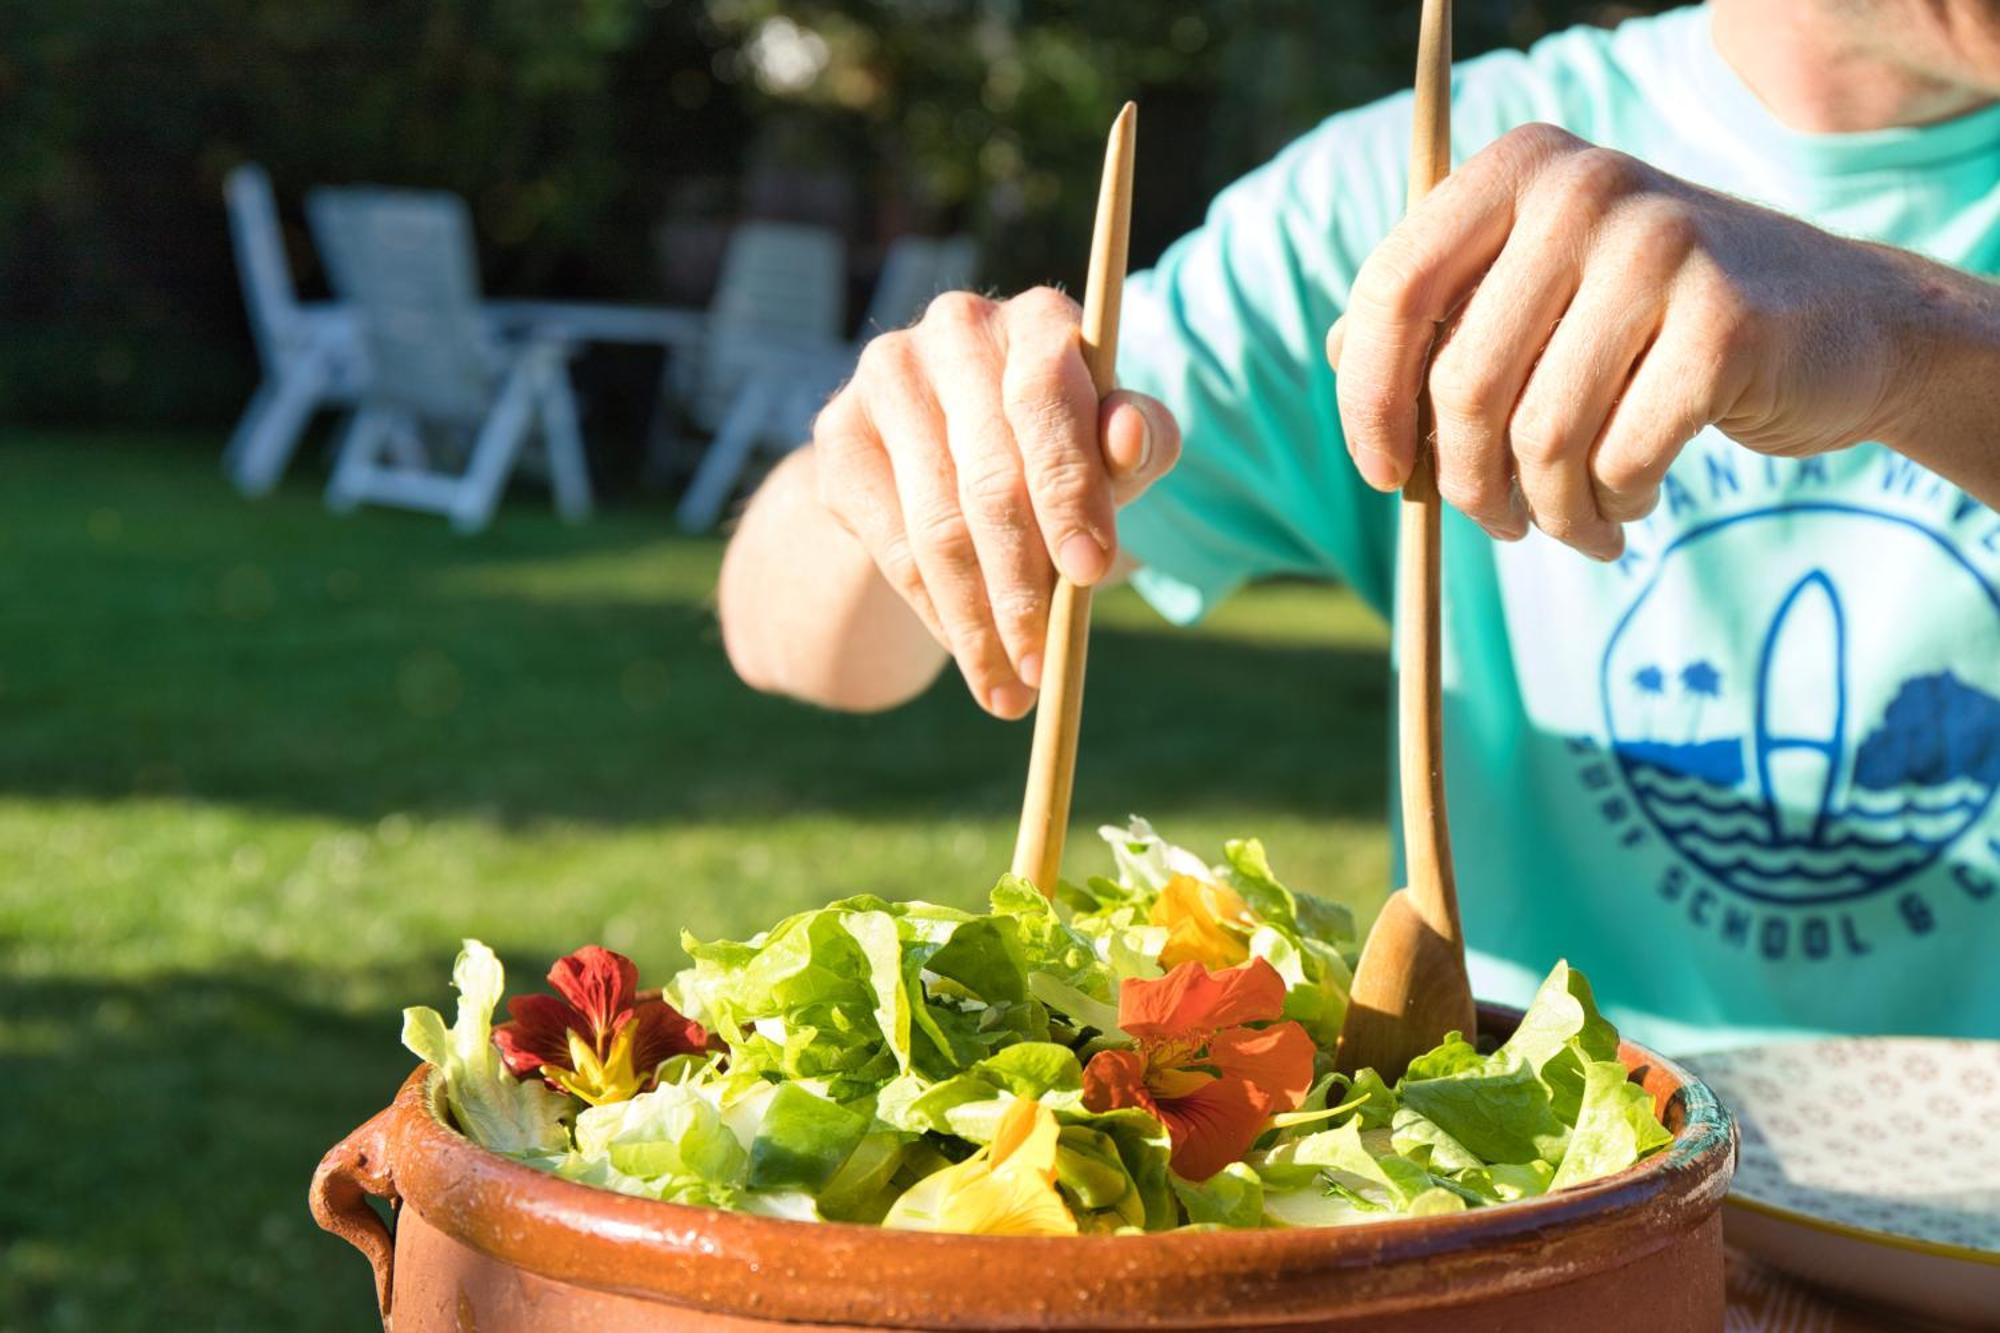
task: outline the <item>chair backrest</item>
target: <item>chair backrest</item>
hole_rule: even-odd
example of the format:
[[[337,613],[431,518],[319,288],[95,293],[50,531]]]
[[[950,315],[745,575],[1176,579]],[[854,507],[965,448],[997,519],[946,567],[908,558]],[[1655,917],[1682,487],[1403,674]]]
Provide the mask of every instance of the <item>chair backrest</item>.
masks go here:
[[[307,198],[308,217],[336,293],[353,306],[374,372],[368,396],[429,419],[470,424],[483,420],[491,404],[497,368],[496,355],[482,319],[472,226],[464,201],[451,193],[348,187],[315,189]]]
[[[858,336],[863,340],[913,323],[937,294],[969,287],[974,279],[977,261],[976,243],[969,235],[940,239],[901,235],[890,242]]]
[[[244,163],[231,170],[225,180],[225,201],[233,246],[248,319],[261,361],[268,373],[277,371],[284,359],[286,346],[299,338],[299,303],[287,258],[275,198],[268,174],[257,164]]]
[[[710,311],[712,325],[719,331],[773,332],[831,339],[841,336],[844,310],[845,267],[844,245],[839,236],[828,228],[796,223],[752,222],[740,225],[731,236]]]

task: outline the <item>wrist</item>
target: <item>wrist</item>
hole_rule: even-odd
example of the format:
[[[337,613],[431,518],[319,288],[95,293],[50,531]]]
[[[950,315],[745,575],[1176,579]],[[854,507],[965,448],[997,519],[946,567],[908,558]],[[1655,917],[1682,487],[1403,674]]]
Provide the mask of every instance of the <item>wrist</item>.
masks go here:
[[[1957,446],[1951,425],[1962,413],[1968,397],[1988,398],[2000,380],[2000,284],[1905,252],[1885,251],[1885,257],[1893,270],[1893,295],[1884,302],[1886,355],[1891,371],[1883,403],[1863,438],[1878,440],[1935,470],[1938,452]]]

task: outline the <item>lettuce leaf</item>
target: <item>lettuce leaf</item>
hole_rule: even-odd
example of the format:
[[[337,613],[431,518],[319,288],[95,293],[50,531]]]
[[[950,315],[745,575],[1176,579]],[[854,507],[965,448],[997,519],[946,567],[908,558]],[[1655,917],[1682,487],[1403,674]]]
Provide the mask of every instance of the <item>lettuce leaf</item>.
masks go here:
[[[448,1029],[437,1010],[422,1006],[405,1009],[401,1040],[404,1046],[441,1072],[447,1105],[460,1129],[474,1141],[494,1151],[509,1154],[560,1153],[569,1146],[569,1132],[563,1121],[573,1107],[570,1099],[549,1089],[538,1077],[523,1081],[507,1070],[492,1040],[492,1015],[504,993],[504,969],[492,950],[476,939],[466,939],[453,967],[453,983],[459,994],[455,1023]]]
[[[1642,1087],[1629,1081],[1625,1067],[1615,1061],[1591,1061],[1584,1065],[1584,1081],[1579,1113],[1566,1152],[1548,1187],[1552,1192],[1621,1171],[1672,1141],[1672,1134],[1657,1120],[1651,1096]]]

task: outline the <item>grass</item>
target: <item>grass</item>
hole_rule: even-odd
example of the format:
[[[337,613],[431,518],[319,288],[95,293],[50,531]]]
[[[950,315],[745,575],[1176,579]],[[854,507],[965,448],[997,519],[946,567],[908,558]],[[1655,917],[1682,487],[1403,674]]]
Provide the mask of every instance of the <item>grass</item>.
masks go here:
[[[566,528],[526,494],[481,538],[457,539],[438,521],[387,513],[330,518],[306,477],[254,506],[226,491],[209,440],[0,435],[0,1052],[12,1081],[0,1175],[0,1329],[362,1329],[371,1315],[363,1261],[309,1221],[303,1191],[318,1154],[385,1101],[411,1060],[395,1043],[401,1005],[443,1001],[456,940],[474,933],[496,946],[525,986],[561,951],[594,939],[629,953],[656,979],[678,965],[677,933],[743,934],[789,910],[856,890],[973,903],[1007,862],[1028,731],[983,718],[950,680],[895,715],[844,718],[749,693],[727,671],[709,601],[719,544],[677,537],[651,508]],[[1325,588],[1257,589],[1192,634],[1168,630],[1125,592],[1101,598],[1077,796],[1080,828],[1136,810],[1198,847],[1256,832],[1290,880],[1371,908],[1387,873],[1382,821],[1385,678],[1381,629],[1351,597]],[[1102,864],[1084,836],[1070,866]]]

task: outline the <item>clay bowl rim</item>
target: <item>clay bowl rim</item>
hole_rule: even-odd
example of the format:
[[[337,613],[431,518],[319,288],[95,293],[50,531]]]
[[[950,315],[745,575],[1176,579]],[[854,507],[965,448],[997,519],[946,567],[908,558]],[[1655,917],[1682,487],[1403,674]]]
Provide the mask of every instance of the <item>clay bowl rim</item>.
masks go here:
[[[1301,1303],[1366,1269],[1371,1308],[1385,1312],[1436,1299],[1448,1263],[1454,1303],[1533,1284],[1533,1265],[1587,1229],[1630,1242],[1599,1246],[1593,1257],[1563,1254],[1565,1281],[1659,1250],[1720,1207],[1734,1169],[1734,1121],[1712,1091],[1686,1068],[1636,1043],[1622,1041],[1618,1056],[1630,1071],[1667,1079],[1662,1095],[1681,1104],[1682,1123],[1669,1147],[1619,1174],[1551,1195],[1458,1213],[1337,1227],[1162,1233],[1139,1236],[1003,1237],[896,1231],[859,1223],[794,1221],[630,1196],[563,1179],[487,1150],[438,1117],[427,1066],[417,1066],[395,1098],[394,1191],[432,1226],[492,1257],[547,1278],[689,1306],[781,1319],[827,1319],[830,1283],[843,1283],[841,1319],[895,1326],[935,1317],[942,1263],[969,1273],[1019,1271],[1054,1274],[1054,1291],[1008,1297],[1026,1318],[1057,1328],[1107,1313],[1087,1292],[1092,1272],[1120,1285],[1181,1283],[1204,1290],[1178,1312],[1204,1325],[1300,1320]],[[1481,1030],[1512,1028],[1520,1011],[1481,1005]]]

